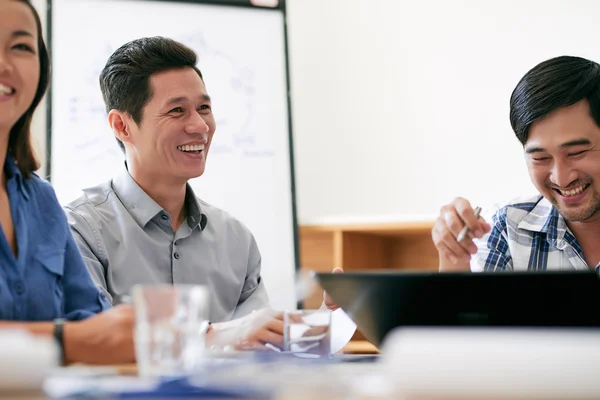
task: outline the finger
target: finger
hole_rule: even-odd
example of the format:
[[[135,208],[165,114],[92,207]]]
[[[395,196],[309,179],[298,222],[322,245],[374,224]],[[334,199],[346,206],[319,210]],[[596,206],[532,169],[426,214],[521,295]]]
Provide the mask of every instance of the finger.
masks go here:
[[[470,259],[471,255],[470,251],[469,251],[462,247],[462,245],[457,243],[456,241],[451,241],[447,242],[443,242],[443,244],[447,250],[453,254],[456,258],[458,260],[466,260]]]
[[[448,260],[453,264],[457,264],[458,260],[458,256],[448,248],[445,243],[441,242],[437,247],[441,257]]]
[[[446,230],[446,224],[442,216],[440,216],[435,222],[431,232],[432,240],[435,246],[438,247],[438,243],[442,242],[444,239],[443,235]]]
[[[331,298],[327,292],[324,292],[324,302],[327,308],[331,310],[335,310],[335,309],[339,308],[332,298]]]
[[[316,326],[318,327],[313,327],[309,329],[302,334],[302,338],[303,337],[317,336],[325,333],[329,330],[329,326]]]
[[[269,330],[261,330],[254,335],[254,338],[259,341],[272,344],[278,347],[282,347],[284,339],[283,340],[283,335],[275,333]]]
[[[476,252],[476,248],[470,238],[466,238],[459,243],[456,239],[454,235],[446,228],[441,235],[443,239],[441,242],[459,259],[471,258],[472,250]]]
[[[284,329],[284,322],[281,320],[276,320],[270,321],[266,328],[272,332],[283,335]]]
[[[446,206],[443,211],[442,218],[444,223],[442,228],[445,228],[456,238],[465,225],[464,221],[462,219],[459,215],[456,209],[452,206]]]
[[[444,221],[438,220],[435,225],[432,234],[434,242],[439,251],[441,248],[441,244],[445,244],[444,248],[449,251],[458,259],[470,256],[470,253],[472,241],[469,240],[470,243],[466,243],[464,239],[460,244],[454,235]]]
[[[246,351],[274,351],[263,344],[257,341],[244,340],[234,345],[235,350]]]
[[[284,313],[282,312],[275,312],[277,313],[273,314],[273,318],[277,320],[283,321],[284,317]]]
[[[485,221],[481,216],[479,219],[480,226],[482,230],[486,233],[490,231],[491,229],[491,228],[490,224]]]
[[[298,313],[293,313],[293,312],[287,314],[287,318],[288,322],[295,323],[304,323],[303,316],[302,314]]]
[[[478,217],[476,217],[473,209],[468,201],[464,199],[457,199],[455,204],[455,208],[457,212],[459,217],[468,228],[471,233],[476,237],[480,237],[484,234]]]
[[[478,250],[478,248],[474,241],[475,236],[469,232],[468,232],[464,239],[460,242],[457,243],[470,255],[475,254]]]
[[[456,254],[461,257],[465,257],[469,259],[473,254],[477,253],[478,250],[476,245],[475,245],[470,237],[465,237],[460,243],[453,240],[449,242],[445,242],[452,251],[456,253],[459,247],[463,251]]]
[[[479,216],[477,220],[477,222],[479,226],[477,229],[471,229],[470,227],[467,235],[471,238],[480,238],[491,230],[491,227],[489,223],[487,223],[483,217]]]

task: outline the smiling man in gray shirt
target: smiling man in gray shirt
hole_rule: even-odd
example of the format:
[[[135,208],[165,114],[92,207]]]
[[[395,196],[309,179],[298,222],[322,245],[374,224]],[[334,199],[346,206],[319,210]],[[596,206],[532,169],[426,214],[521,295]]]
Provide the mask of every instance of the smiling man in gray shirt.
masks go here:
[[[112,180],[85,190],[82,196],[65,207],[71,228],[92,277],[114,305],[136,284],[206,284],[211,291],[210,318],[212,322],[231,321],[220,326],[232,327],[231,320],[240,317],[245,327],[261,314],[253,311],[270,307],[261,275],[261,257],[253,235],[243,224],[224,211],[205,203],[197,197],[188,184],[188,180],[202,175],[216,126],[209,97],[201,73],[196,66],[196,54],[184,45],[166,38],[154,37],[135,40],[123,45],[112,54],[100,75],[100,85],[108,113],[108,120],[127,161]],[[267,343],[282,345],[283,322],[278,318],[268,318],[251,336],[242,338],[246,344],[261,346]]]
[[[216,322],[230,320],[268,306],[268,297],[260,276],[261,258],[257,245],[252,234],[244,225],[227,213],[200,200],[187,185],[184,203],[186,218],[178,228],[174,229],[172,217],[140,187],[124,165],[112,180],[101,185],[85,190],[83,196],[66,206],[70,223],[81,252],[94,280],[113,304],[118,303],[123,295],[128,295],[132,285],[150,283],[185,283],[204,284],[212,289],[210,320]]]

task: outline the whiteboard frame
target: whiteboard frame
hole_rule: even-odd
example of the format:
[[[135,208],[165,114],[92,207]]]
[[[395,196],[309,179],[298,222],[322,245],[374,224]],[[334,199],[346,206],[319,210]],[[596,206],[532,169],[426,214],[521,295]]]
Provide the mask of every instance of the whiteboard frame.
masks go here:
[[[283,14],[284,51],[284,55],[286,86],[286,94],[288,121],[288,145],[290,165],[290,180],[293,239],[294,261],[294,268],[296,275],[300,270],[299,247],[299,238],[297,210],[294,155],[292,117],[292,112],[290,90],[291,86],[290,81],[289,54],[288,33],[286,7],[285,0],[279,0],[277,6],[271,7],[253,5],[250,0],[139,0],[142,1],[156,1],[176,3],[184,3],[207,4],[225,7],[235,7],[250,8],[268,10],[272,12],[279,12]],[[52,79],[46,95],[46,144],[46,177],[51,184],[52,169]],[[52,46],[53,20],[52,18],[53,0],[47,0],[46,27],[46,45],[52,56]],[[297,303],[298,308],[302,308],[302,302]],[[53,69],[54,64],[51,56],[51,64]]]

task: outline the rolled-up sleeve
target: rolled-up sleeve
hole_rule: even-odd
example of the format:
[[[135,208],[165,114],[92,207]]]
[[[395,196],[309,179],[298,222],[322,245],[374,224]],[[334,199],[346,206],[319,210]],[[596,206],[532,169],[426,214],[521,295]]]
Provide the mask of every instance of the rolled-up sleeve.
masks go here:
[[[113,305],[113,299],[108,290],[106,279],[106,269],[99,256],[100,250],[99,244],[100,240],[95,236],[94,231],[87,219],[73,210],[66,208],[65,210],[70,228],[72,234],[89,273],[93,282],[108,300]]]
[[[110,303],[102,291],[98,289],[92,280],[77,246],[70,231],[67,236],[67,242],[65,251],[63,284],[64,300],[64,318],[71,320],[82,320],[111,307]]]
[[[261,309],[269,306],[269,300],[267,292],[261,276],[261,255],[255,239],[252,237],[249,253],[246,277],[241,295],[234,313],[234,318],[238,318],[246,315],[255,310]]]

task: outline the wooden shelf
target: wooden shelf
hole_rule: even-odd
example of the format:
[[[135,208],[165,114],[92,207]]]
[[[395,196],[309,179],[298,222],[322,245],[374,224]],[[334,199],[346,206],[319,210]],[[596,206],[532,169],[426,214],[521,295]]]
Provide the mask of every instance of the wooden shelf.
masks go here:
[[[347,271],[359,271],[379,269],[418,270],[438,270],[438,254],[431,238],[431,231],[434,222],[420,222],[332,225],[308,225],[300,226],[299,232],[300,256],[301,272],[306,273],[311,271],[322,272],[332,271],[336,267],[340,267]],[[322,288],[318,287],[304,302],[304,308],[318,308],[322,301]],[[358,334],[354,339],[362,339],[362,335]]]
[[[410,235],[415,234],[419,235],[425,233],[430,234],[431,230],[433,226],[433,222],[425,221],[420,221],[418,222],[386,223],[366,224],[332,225],[304,225],[300,226],[300,230],[307,233],[314,232],[334,232],[338,231],[343,232],[353,232],[386,236]]]

